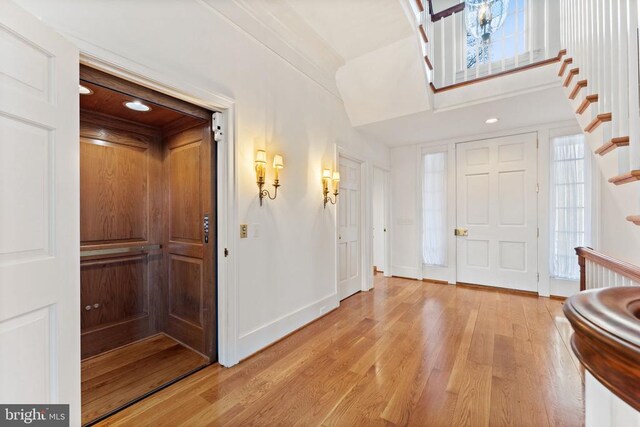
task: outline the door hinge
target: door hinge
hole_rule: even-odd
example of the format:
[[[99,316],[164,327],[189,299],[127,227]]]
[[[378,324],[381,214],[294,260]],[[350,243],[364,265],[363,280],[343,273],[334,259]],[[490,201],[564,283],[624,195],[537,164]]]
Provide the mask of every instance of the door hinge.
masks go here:
[[[222,113],[218,112],[214,112],[212,115],[212,124],[213,138],[215,142],[219,142],[222,141],[223,134],[222,129],[222,125],[223,117]]]
[[[538,271],[537,276],[537,282],[539,282],[540,278],[540,274]]]
[[[539,239],[540,235],[540,230],[541,229],[537,228],[537,236]]]
[[[226,248],[224,248],[224,257],[228,257],[229,255],[229,250]]]
[[[540,193],[539,192],[540,187],[539,189],[539,183],[537,183],[536,186],[536,193]]]

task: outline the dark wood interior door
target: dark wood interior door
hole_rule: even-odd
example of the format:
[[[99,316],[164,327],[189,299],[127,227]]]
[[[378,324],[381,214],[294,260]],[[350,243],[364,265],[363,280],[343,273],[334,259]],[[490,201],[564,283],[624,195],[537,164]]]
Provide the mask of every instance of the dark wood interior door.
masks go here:
[[[174,131],[165,137],[164,162],[165,225],[166,299],[166,333],[214,360],[216,352],[215,297],[214,287],[215,269],[214,263],[216,235],[215,225],[216,221],[214,201],[214,151],[212,147],[211,123]],[[205,224],[208,220],[208,232]]]
[[[150,249],[162,242],[161,223],[157,220],[162,212],[161,188],[162,154],[160,134],[156,130],[83,110],[80,131],[81,247],[81,300],[82,358],[88,357],[151,335],[156,331],[154,314],[153,289],[160,285],[158,274],[162,264],[161,251]]]

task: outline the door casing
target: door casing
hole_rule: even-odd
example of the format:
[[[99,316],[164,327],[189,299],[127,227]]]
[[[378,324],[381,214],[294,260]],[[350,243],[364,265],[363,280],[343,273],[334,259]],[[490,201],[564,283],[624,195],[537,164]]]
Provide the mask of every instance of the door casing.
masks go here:
[[[236,194],[238,185],[237,168],[237,158],[235,100],[224,95],[193,86],[189,83],[152,70],[140,64],[99,48],[82,40],[72,39],[80,51],[80,63],[126,80],[149,88],[181,100],[221,113],[221,119],[215,123],[218,134],[216,158],[217,178],[217,252],[218,330],[218,363],[227,367],[233,366],[239,362],[238,351],[238,291],[237,287],[238,261],[235,255],[239,242],[235,232],[239,225],[237,219],[238,202]]]

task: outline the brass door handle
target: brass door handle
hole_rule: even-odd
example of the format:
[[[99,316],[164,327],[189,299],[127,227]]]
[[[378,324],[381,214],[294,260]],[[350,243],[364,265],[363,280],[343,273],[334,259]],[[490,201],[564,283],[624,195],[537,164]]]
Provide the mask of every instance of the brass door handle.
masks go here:
[[[464,228],[456,228],[454,231],[454,235],[457,236],[462,236],[460,237],[468,236],[468,229]]]

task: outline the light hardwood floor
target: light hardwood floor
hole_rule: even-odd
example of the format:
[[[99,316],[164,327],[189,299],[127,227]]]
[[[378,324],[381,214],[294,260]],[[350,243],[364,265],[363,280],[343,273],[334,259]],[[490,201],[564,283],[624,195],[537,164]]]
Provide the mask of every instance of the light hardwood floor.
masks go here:
[[[204,357],[165,335],[160,334],[110,351],[82,361],[82,422],[87,423],[138,398],[143,395],[207,363]]]
[[[583,373],[570,349],[569,339],[571,328],[561,312],[561,301],[514,294],[376,276],[375,291],[357,294],[342,302],[340,308],[256,355],[229,369],[213,365],[121,412],[106,420],[102,425],[192,425],[270,426],[309,425],[371,425],[470,426],[499,425],[526,426],[580,426],[584,424],[583,403]]]

